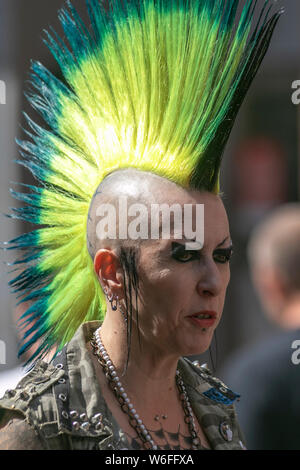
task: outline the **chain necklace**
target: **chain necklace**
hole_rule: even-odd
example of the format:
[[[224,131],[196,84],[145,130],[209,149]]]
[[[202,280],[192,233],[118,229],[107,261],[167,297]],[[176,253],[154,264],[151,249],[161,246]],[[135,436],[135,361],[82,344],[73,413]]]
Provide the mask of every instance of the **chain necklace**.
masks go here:
[[[100,335],[101,327],[95,332],[91,343],[93,351],[102,367],[110,387],[114,393],[122,410],[129,417],[129,423],[133,428],[142,442],[145,449],[157,450],[158,447],[153,440],[151,434],[149,433],[129,399],[116,372],[115,368],[101,340]],[[184,421],[188,426],[192,441],[192,449],[195,450],[201,449],[201,444],[196,431],[194,419],[189,399],[179,371],[177,369],[176,374],[176,383],[185,416]]]

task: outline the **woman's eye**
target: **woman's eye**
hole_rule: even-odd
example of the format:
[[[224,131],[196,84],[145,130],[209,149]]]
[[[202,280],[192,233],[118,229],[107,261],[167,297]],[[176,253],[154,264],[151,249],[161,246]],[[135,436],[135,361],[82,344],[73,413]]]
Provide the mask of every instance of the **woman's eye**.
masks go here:
[[[174,242],[172,244],[172,257],[178,261],[182,262],[186,262],[194,260],[200,260],[200,252],[197,250],[186,250],[185,245]],[[213,252],[213,258],[215,262],[223,264],[229,262],[233,252],[233,248],[231,247],[225,249],[218,249]]]
[[[215,250],[215,251],[213,255],[215,262],[219,263],[224,264],[230,261],[230,259],[233,253],[233,251],[232,247],[231,247],[227,249],[223,249]]]
[[[186,253],[180,254],[177,255],[177,259],[180,259],[182,261],[188,261],[192,259],[193,257],[192,253],[191,253],[187,251],[184,252]]]
[[[178,261],[182,262],[186,262],[190,261],[199,257],[198,252],[196,251],[190,251],[185,249],[185,245],[173,242],[172,245],[172,257]]]

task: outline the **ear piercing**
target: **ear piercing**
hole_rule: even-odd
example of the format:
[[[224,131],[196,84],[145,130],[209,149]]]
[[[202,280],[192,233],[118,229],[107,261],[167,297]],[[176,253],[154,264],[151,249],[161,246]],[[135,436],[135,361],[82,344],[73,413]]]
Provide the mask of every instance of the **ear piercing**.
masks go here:
[[[164,415],[156,415],[154,418],[155,421],[160,421],[160,419],[166,420],[168,417],[165,413]]]
[[[116,311],[118,307],[118,301],[119,297],[114,294],[111,294],[111,296],[107,295],[107,298],[111,304],[111,307],[113,311]],[[116,303],[113,303],[114,302]]]
[[[127,323],[127,316],[123,310],[119,301],[119,299],[118,295],[113,294],[109,295],[108,292],[108,288],[106,287],[103,288],[104,292],[108,300],[111,304],[111,307],[113,311],[116,311],[118,308],[118,304],[121,313],[124,318],[125,322]]]

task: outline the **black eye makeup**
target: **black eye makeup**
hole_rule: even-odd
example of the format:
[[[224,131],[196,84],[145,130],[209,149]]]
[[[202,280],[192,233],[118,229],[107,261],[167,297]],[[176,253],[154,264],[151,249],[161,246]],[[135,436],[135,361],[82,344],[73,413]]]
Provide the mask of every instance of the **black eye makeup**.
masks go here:
[[[171,256],[176,260],[182,262],[188,262],[196,259],[200,260],[200,251],[198,250],[186,250],[185,248],[185,244],[178,243],[173,241],[171,247],[172,245]]]
[[[231,257],[233,253],[233,246],[231,245],[230,247],[222,249],[221,248],[217,249],[213,252],[213,257],[215,261],[219,263],[224,264],[230,261]]]
[[[195,260],[199,260],[201,256],[201,250],[185,250],[185,244],[178,243],[176,242],[172,242],[171,257],[176,260],[183,263]],[[213,258],[215,262],[222,264],[228,263],[233,253],[233,245],[227,248],[217,248],[213,253]]]

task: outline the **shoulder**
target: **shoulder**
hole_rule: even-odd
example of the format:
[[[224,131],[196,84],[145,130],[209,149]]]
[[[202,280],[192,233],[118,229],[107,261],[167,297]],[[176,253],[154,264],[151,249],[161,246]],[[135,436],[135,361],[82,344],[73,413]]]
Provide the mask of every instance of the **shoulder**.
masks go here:
[[[25,416],[31,403],[38,397],[50,392],[51,386],[57,382],[64,373],[52,364],[50,364],[40,361],[33,367],[33,369],[25,375],[14,389],[7,390],[4,395],[0,400],[0,421],[4,410],[18,412]]]
[[[15,412],[8,412],[5,417],[0,424],[0,450],[43,450],[44,448],[43,444],[41,440],[36,432],[33,427],[30,426],[22,416]]]
[[[278,362],[285,363],[290,359],[292,351],[292,346],[295,340],[299,340],[300,336],[300,330],[295,331],[285,331],[274,334],[274,333],[253,344],[248,345],[241,349],[238,349],[235,354],[232,355],[234,362],[237,367],[241,366],[245,369],[249,364],[254,365],[259,368],[257,369],[264,368],[268,370],[274,366],[274,369],[278,369]]]
[[[240,395],[231,390],[222,380],[214,376],[213,374],[206,364],[200,365],[199,361],[192,361],[186,358],[183,358],[180,363],[184,366],[185,374],[185,378],[191,385],[193,382],[194,388],[204,396],[217,403],[224,405],[231,405],[240,398]]]
[[[269,388],[271,384],[276,382],[278,386],[293,377],[294,370],[292,361],[293,345],[294,341],[300,338],[299,331],[295,332],[281,332],[275,335],[274,334],[259,341],[239,349],[230,355],[223,365],[221,370],[222,376],[236,387],[238,387],[249,395],[251,389],[251,395],[257,396],[261,392],[261,388]]]
[[[6,433],[16,425],[21,426],[21,421],[24,430],[32,437],[34,431],[45,449],[58,450],[66,450],[75,449],[80,450],[105,449],[116,440],[113,434],[113,424],[94,375],[83,346],[79,344],[76,351],[67,344],[50,364],[40,362],[23,378],[15,389],[7,391],[0,401],[0,429],[3,429],[3,441],[9,442],[14,432]],[[31,441],[29,449],[35,449],[38,445],[38,441]],[[18,418],[19,422],[12,422],[12,417]],[[15,446],[16,441],[11,441],[10,445]]]
[[[240,395],[234,392],[222,381],[219,378],[215,377],[206,365],[202,365],[197,361],[192,361],[185,358],[180,360],[179,366],[183,379],[185,385],[187,389],[192,408],[198,420],[203,425],[212,445],[213,449],[220,450],[237,450],[245,449],[244,438],[238,422],[235,406],[235,401],[239,399]]]

